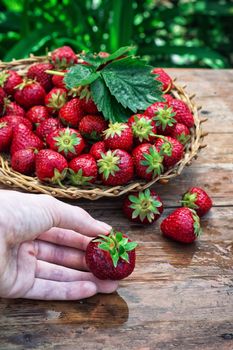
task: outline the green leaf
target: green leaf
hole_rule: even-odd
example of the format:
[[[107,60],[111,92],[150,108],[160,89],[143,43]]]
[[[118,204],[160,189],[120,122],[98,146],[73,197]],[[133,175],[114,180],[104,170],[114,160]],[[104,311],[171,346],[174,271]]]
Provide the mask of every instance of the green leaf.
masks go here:
[[[114,60],[126,54],[134,48],[130,46],[125,46],[120,48],[112,54],[107,57],[103,59],[106,64],[108,62]]]
[[[94,71],[92,67],[85,66],[87,65],[78,64],[70,68],[68,72],[66,73],[64,77],[64,81],[67,87],[71,89],[72,88],[80,86],[84,86],[90,84],[94,81],[99,77],[99,73]]]
[[[135,113],[139,110],[144,110],[152,103],[162,100],[162,92],[160,89],[161,84],[154,79],[154,75],[151,74],[152,67],[145,64],[145,62],[139,59],[132,57],[128,57],[112,62],[102,69],[101,73],[107,86],[109,89],[111,94],[115,96],[116,100],[123,105],[123,107],[131,109]]]
[[[125,246],[125,250],[128,251],[130,251],[136,248],[138,244],[135,242],[128,242]]]
[[[123,108],[123,106],[116,100],[114,96],[111,95],[108,88],[105,83],[101,77],[100,77],[96,80],[90,85],[92,97],[94,101],[97,106],[98,110],[102,112],[106,120],[109,120],[114,123],[115,122],[120,122],[125,121],[130,117],[131,113],[129,110]]]

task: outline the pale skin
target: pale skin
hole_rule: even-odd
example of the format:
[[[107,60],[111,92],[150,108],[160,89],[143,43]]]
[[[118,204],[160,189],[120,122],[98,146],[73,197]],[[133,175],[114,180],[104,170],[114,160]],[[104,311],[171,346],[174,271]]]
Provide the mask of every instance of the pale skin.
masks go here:
[[[112,228],[106,223],[96,220],[80,207],[66,204],[50,196],[45,195],[25,194],[13,191],[0,190],[0,297],[9,298],[21,298],[47,300],[76,300],[90,297],[99,292],[104,293],[111,293],[117,289],[119,283],[110,280],[102,281],[97,279],[87,268],[85,261],[85,251],[88,244],[96,235],[108,233]]]

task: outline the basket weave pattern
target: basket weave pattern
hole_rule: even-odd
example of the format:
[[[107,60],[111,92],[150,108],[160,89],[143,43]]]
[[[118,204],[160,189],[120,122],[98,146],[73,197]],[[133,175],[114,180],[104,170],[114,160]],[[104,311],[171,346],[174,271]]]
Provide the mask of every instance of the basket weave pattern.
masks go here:
[[[39,181],[36,177],[26,176],[12,170],[10,166],[9,156],[1,154],[0,157],[0,183],[1,183],[9,187],[21,189],[27,192],[48,194],[58,198],[74,199],[83,198],[94,200],[104,197],[113,197],[120,196],[128,192],[135,190],[142,190],[154,184],[155,182],[166,183],[171,179],[181,174],[181,173],[185,166],[190,165],[193,159],[197,157],[198,151],[206,146],[203,143],[203,138],[208,134],[202,132],[201,125],[206,119],[200,119],[199,114],[200,106],[199,109],[193,100],[194,95],[190,96],[186,93],[185,88],[180,86],[174,82],[174,87],[172,91],[173,96],[178,99],[183,100],[188,106],[193,113],[195,125],[191,130],[191,137],[185,148],[184,157],[172,168],[171,168],[161,175],[148,182],[135,179],[127,185],[123,186],[108,187],[96,184],[84,187],[64,186],[63,188],[46,184]],[[44,56],[37,57],[32,55],[29,59],[15,60],[5,63],[0,61],[0,69],[13,69],[23,76],[28,68],[32,63],[45,61],[48,57]]]

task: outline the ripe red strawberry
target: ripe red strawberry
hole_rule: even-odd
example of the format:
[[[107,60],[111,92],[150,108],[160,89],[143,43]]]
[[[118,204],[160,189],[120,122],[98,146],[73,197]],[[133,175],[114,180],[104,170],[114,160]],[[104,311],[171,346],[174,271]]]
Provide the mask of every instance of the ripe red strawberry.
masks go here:
[[[174,240],[184,243],[191,243],[197,238],[201,235],[200,220],[198,216],[194,210],[184,207],[183,208],[179,208],[174,211],[167,217],[162,221],[161,226],[162,233],[167,237],[171,238]]]
[[[59,119],[52,118],[48,118],[40,123],[35,132],[37,136],[41,137],[39,138],[45,141],[48,135],[52,133],[54,131],[63,127]]]
[[[102,157],[97,161],[99,174],[104,185],[111,186],[123,185],[129,182],[133,177],[134,172],[132,156],[125,151],[120,149],[113,150],[115,151],[110,150],[100,156]]]
[[[89,154],[83,154],[78,157],[71,160],[69,164],[69,178],[72,184],[77,186],[82,185],[87,185],[96,181],[98,172],[96,160],[95,161],[94,157]]]
[[[9,149],[12,139],[12,133],[13,133],[11,125],[6,121],[2,121],[2,119],[0,119],[0,152],[6,151]]]
[[[66,89],[66,86],[63,80],[64,78],[64,76],[57,75],[53,75],[52,78],[52,82],[55,87],[60,88]],[[61,70],[61,72],[65,72],[64,73],[68,71],[66,70]]]
[[[160,81],[162,84],[162,91],[167,92],[168,92],[172,89],[173,85],[172,78],[161,68],[154,68],[152,71],[153,74],[157,74],[156,80]]]
[[[49,117],[48,111],[46,107],[44,106],[34,106],[30,108],[26,114],[26,118],[27,118],[36,126],[37,126],[44,120],[48,119]]]
[[[27,175],[31,175],[34,173],[35,169],[35,161],[37,150],[31,149],[21,149],[13,154],[11,158],[11,165],[12,169],[23,174]]]
[[[1,118],[1,122],[7,122],[12,128],[13,129],[17,126],[22,123],[23,124],[31,130],[32,130],[32,123],[26,118],[21,116],[15,115],[8,115]]]
[[[80,99],[78,98],[74,98],[69,101],[60,109],[59,113],[59,117],[63,124],[68,126],[76,128],[84,115],[84,112],[82,108],[82,103]]]
[[[163,163],[166,169],[167,168],[173,166],[182,159],[184,150],[183,145],[177,140],[171,137],[167,136],[166,138],[161,138],[157,139],[156,144],[155,144],[157,149],[164,157]]]
[[[88,244],[85,255],[87,265],[91,272],[98,278],[102,280],[107,279],[116,280],[120,280],[130,275],[134,271],[136,257],[135,250],[137,243],[130,240],[124,233],[111,231],[109,235],[101,235],[94,239]]]
[[[164,94],[163,97],[166,101],[166,102],[169,106],[170,103],[173,99],[172,95],[168,94]]]
[[[106,129],[108,125],[106,121],[102,116],[98,115],[85,115],[81,120],[79,124],[79,130],[83,137],[84,137],[91,140],[97,141],[102,139],[102,135],[104,130]]]
[[[13,97],[16,90],[15,89],[16,86],[22,83],[22,78],[16,71],[12,70],[7,70],[0,72],[0,87],[2,87],[7,95],[9,95]]]
[[[84,99],[82,99],[82,107],[85,113],[85,114],[89,114],[93,115],[94,114],[98,114],[99,112],[96,105],[95,104],[94,102],[90,97],[87,101],[84,97]]]
[[[128,121],[128,125],[132,128],[133,134],[134,139],[137,144],[142,143],[149,142],[153,143],[156,139],[156,127],[155,122],[153,119],[146,115],[142,114],[135,114],[130,117]]]
[[[133,150],[132,154],[135,168],[137,176],[146,180],[149,181],[159,175],[163,172],[163,158],[156,149],[155,146],[149,143],[145,143],[138,146]]]
[[[45,97],[45,104],[49,112],[49,113],[54,114],[58,112],[64,106],[67,101],[67,92],[65,89],[61,88],[53,88]]]
[[[178,140],[181,144],[185,145],[190,139],[190,132],[188,128],[184,124],[176,123],[170,134],[170,136]]]
[[[36,174],[39,180],[42,181],[49,182],[53,184],[57,184],[61,186],[62,187],[61,181],[65,178],[67,172],[68,164],[65,158],[59,153],[49,149],[42,149],[44,150],[40,150],[36,156]]]
[[[27,75],[28,78],[33,79],[40,83],[41,85],[45,90],[45,91],[49,91],[52,87],[52,77],[50,74],[46,73],[46,70],[51,70],[53,69],[53,65],[49,63],[36,63],[32,65],[31,65],[28,70]]]
[[[42,105],[44,104],[45,92],[44,88],[37,82],[32,80],[24,80],[21,84],[16,87],[16,91],[14,97],[17,103],[21,106],[26,109],[28,109],[35,105]]]
[[[157,103],[152,104],[154,105],[149,106],[145,112],[148,115],[155,120],[157,129],[157,133],[161,135],[165,135],[170,134],[176,122],[175,115],[175,113],[171,107],[164,103],[159,102]]]
[[[104,141],[107,149],[120,149],[128,151],[131,150],[133,143],[133,133],[131,127],[126,123],[122,123],[117,122],[113,123],[110,123],[108,129],[107,129],[103,132],[104,136]]]
[[[56,49],[51,53],[51,60],[54,65],[59,68],[65,68],[74,64],[77,63],[77,58],[74,52],[71,47],[67,46],[63,46]]]
[[[131,221],[140,223],[145,224],[151,224],[157,220],[160,216],[163,211],[163,204],[160,197],[156,193],[154,190],[147,189],[144,191],[138,192],[134,192],[126,197],[123,204],[123,211],[127,218]]]
[[[82,137],[79,132],[73,129],[67,128],[62,128],[54,131],[50,134],[47,136],[46,141],[50,148],[62,154],[65,158],[70,160],[78,156],[83,150],[85,146],[85,143]]]
[[[11,115],[16,115],[24,117],[25,115],[25,110],[19,105],[14,101],[10,101],[9,99],[4,99],[4,116]]]
[[[193,127],[194,123],[194,119],[193,116],[188,107],[183,101],[175,99],[173,99],[170,103],[170,105],[176,113],[175,118],[177,122],[185,125],[189,128]]]
[[[43,148],[44,146],[42,141],[29,129],[23,124],[20,124],[14,128],[13,133],[13,137],[11,147],[11,155],[12,155],[17,151],[21,150],[22,149],[29,149],[29,148],[38,150]]]
[[[167,107],[167,103],[163,102],[155,102],[155,103],[151,105],[145,110],[144,114],[147,115],[152,118],[156,115],[155,114],[158,110],[159,109],[165,109],[163,108]]]
[[[101,141],[97,142],[92,145],[89,153],[97,160],[98,160],[102,158],[102,153],[106,153],[107,150],[106,149],[104,141]]]
[[[0,116],[4,114],[5,106],[6,94],[4,90],[2,90],[4,89],[0,87]]]
[[[195,210],[198,216],[201,217],[203,216],[211,209],[212,205],[212,200],[204,190],[198,187],[191,187],[183,196],[182,201],[181,201],[183,206],[188,207]]]

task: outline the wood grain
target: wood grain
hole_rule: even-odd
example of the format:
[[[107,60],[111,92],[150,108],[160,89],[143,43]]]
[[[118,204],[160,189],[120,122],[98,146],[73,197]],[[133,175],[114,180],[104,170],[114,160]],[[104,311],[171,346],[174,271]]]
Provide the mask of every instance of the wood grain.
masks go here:
[[[196,93],[196,99],[202,107],[202,115],[209,118],[203,128],[210,133],[206,139],[208,147],[201,152],[197,160],[172,182],[166,185],[157,184],[155,188],[162,197],[166,208],[161,219],[156,224],[147,227],[128,222],[121,212],[122,198],[108,200],[104,199],[94,202],[84,201],[73,201],[72,205],[79,205],[89,211],[93,216],[127,232],[131,237],[139,242],[136,269],[129,278],[121,282],[117,293],[109,295],[99,295],[86,300],[74,302],[50,302],[19,300],[0,300],[0,350],[30,349],[113,350],[203,350],[233,350],[233,168],[233,101],[228,91],[232,91],[233,71],[227,70],[216,71],[203,69],[185,70],[168,69],[169,73],[188,85],[187,91]],[[203,234],[199,241],[189,246],[180,245],[162,237],[159,227],[161,220],[175,207],[179,206],[179,200],[183,192],[193,185],[204,187],[213,198],[214,207],[208,215],[202,219]]]

